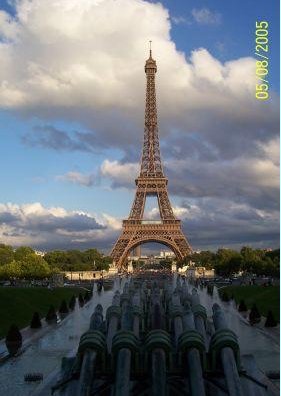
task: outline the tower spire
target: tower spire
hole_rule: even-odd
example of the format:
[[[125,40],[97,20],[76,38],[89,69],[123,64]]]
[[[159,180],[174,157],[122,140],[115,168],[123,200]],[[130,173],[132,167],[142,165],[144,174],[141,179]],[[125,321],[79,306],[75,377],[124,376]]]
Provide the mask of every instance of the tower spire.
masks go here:
[[[156,100],[155,77],[157,70],[156,61],[152,58],[151,41],[150,42],[150,57],[146,61],[145,65],[146,81],[146,95],[145,118],[144,139],[140,175],[148,177],[163,177],[163,171],[161,162],[159,142],[158,132],[157,111]]]

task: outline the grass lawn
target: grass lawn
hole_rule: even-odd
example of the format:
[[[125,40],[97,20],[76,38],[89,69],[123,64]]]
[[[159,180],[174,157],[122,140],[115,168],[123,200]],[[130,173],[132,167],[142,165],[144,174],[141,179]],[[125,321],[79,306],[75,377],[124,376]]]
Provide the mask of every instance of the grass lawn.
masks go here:
[[[279,286],[271,286],[267,287],[259,286],[228,286],[221,289],[227,292],[229,296],[233,295],[236,302],[239,303],[243,298],[249,310],[254,302],[257,306],[260,312],[264,316],[266,316],[269,309],[271,309],[276,320],[280,321],[280,315]]]
[[[51,290],[42,287],[26,288],[0,287],[0,339],[6,336],[9,327],[13,322],[20,328],[28,326],[35,311],[39,312],[42,318],[45,317],[50,305],[54,305],[56,309],[58,309],[63,299],[68,303],[73,294],[77,296],[81,290],[84,295],[85,291],[77,287],[62,287]]]

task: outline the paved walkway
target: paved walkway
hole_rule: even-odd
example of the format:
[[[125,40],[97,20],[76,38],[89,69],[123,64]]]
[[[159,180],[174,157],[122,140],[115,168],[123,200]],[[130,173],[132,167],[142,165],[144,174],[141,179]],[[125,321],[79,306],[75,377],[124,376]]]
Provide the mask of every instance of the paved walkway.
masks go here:
[[[32,343],[34,341],[42,337],[43,336],[55,326],[57,326],[56,324],[52,325],[48,325],[45,320],[46,319],[41,319],[42,327],[38,329],[31,329],[29,326],[24,328],[20,330],[22,335],[23,342],[22,343],[22,347],[19,352],[18,354],[20,354],[24,352]],[[5,342],[5,338],[4,338],[0,340],[0,363],[4,361],[8,358],[9,358],[9,354],[7,350]]]

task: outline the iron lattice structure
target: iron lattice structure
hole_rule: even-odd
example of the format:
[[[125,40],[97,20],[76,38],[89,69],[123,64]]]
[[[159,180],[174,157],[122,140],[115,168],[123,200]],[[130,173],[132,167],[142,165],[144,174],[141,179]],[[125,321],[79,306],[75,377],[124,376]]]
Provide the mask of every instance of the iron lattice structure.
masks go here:
[[[130,251],[139,245],[145,242],[158,242],[167,246],[172,249],[178,259],[181,259],[193,251],[188,242],[181,229],[181,221],[175,218],[170,202],[167,189],[168,179],[165,177],[161,161],[158,132],[155,80],[155,75],[157,71],[156,61],[152,57],[152,53],[150,49],[150,55],[145,65],[145,70],[147,82],[146,89],[146,96],[145,119],[144,138],[140,174],[136,181],[136,191],[134,200],[128,220],[123,220],[123,229],[111,253],[116,266],[120,268],[123,266]],[[149,196],[157,196],[161,221],[147,221],[143,219],[146,197]]]

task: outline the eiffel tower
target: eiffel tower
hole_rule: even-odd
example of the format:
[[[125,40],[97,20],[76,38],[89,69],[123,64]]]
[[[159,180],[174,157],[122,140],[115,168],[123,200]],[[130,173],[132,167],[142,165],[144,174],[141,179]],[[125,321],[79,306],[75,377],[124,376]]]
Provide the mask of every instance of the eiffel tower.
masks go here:
[[[139,245],[146,242],[158,242],[167,246],[175,253],[177,259],[181,259],[193,251],[182,231],[181,226],[181,221],[175,217],[170,202],[167,189],[168,179],[165,177],[161,161],[158,132],[155,81],[155,75],[157,71],[156,61],[152,57],[152,51],[150,46],[150,55],[145,64],[145,70],[147,82],[146,89],[146,97],[145,118],[144,139],[140,173],[135,181],[136,185],[136,191],[134,200],[128,220],[123,220],[122,232],[115,244],[110,255],[119,269],[125,266],[127,257],[130,251]],[[156,196],[158,200],[159,211],[161,220],[155,221],[147,220],[143,219],[146,197],[149,196]]]

